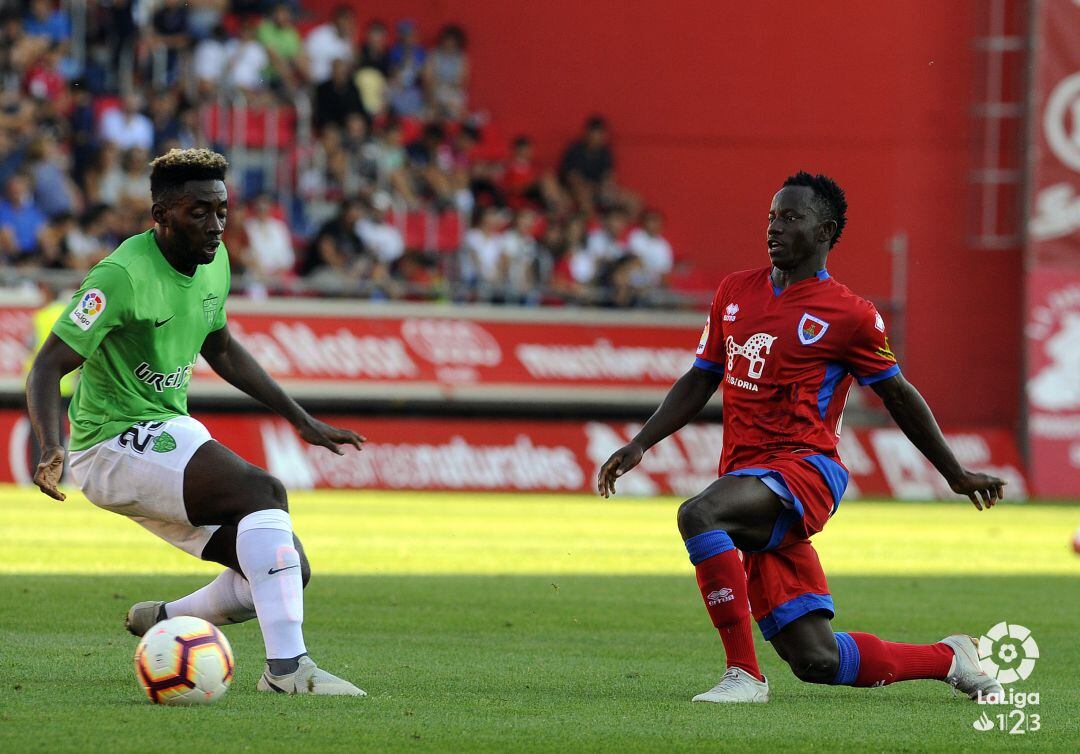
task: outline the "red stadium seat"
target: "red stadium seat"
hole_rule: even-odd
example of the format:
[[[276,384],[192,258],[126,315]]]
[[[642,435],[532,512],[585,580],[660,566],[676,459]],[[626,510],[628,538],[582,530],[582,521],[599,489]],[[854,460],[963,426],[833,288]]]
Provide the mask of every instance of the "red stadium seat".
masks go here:
[[[440,214],[435,250],[441,252],[453,252],[460,248],[463,225],[460,215],[455,212],[448,212]]]
[[[425,230],[426,220],[425,213],[421,211],[415,210],[408,212],[406,217],[404,236],[406,249],[425,249]]]

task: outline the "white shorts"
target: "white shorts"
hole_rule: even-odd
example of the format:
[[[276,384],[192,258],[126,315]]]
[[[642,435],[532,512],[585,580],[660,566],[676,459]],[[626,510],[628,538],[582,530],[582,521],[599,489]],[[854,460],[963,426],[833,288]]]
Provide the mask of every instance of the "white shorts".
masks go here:
[[[218,526],[195,526],[188,520],[183,495],[184,470],[197,449],[212,438],[205,426],[189,416],[179,416],[163,421],[141,422],[115,437],[83,450],[71,452],[69,458],[71,475],[88,499],[101,508],[126,516],[171,544],[197,557],[201,557],[203,549]]]

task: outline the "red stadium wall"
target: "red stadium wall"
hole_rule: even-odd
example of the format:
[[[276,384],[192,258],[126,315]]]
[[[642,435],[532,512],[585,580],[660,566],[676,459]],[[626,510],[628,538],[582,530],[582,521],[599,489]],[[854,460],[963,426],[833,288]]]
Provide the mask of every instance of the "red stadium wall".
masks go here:
[[[831,173],[847,189],[850,204],[848,228],[830,266],[835,276],[878,301],[889,297],[891,260],[885,246],[893,233],[906,232],[910,246],[905,373],[923,390],[945,423],[1014,425],[1018,417],[1020,342],[1021,265],[1018,251],[976,251],[967,247],[972,100],[978,77],[971,39],[982,7],[974,0],[944,3],[934,0],[856,3],[845,0],[723,4],[708,0],[681,0],[677,3],[562,0],[535,3],[501,0],[385,0],[377,4],[356,2],[362,20],[414,18],[428,38],[445,22],[458,21],[470,32],[474,105],[491,111],[503,133],[528,132],[536,137],[543,157],[553,161],[589,112],[605,113],[613,123],[619,177],[665,210],[678,255],[693,261],[710,285],[727,271],[763,264],[765,220],[769,199],[783,177],[798,168]]]

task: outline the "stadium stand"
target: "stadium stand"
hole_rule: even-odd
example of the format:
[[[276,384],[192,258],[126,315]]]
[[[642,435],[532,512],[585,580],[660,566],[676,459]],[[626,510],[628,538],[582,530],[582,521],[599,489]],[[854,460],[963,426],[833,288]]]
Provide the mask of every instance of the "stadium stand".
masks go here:
[[[347,4],[317,15],[296,2],[205,0],[95,0],[76,2],[5,1],[0,9],[0,285],[30,284],[41,279],[68,286],[125,237],[143,229],[148,218],[148,160],[170,148],[209,145],[230,158],[233,205],[227,240],[237,292],[263,295],[318,295],[530,305],[672,306],[692,302],[666,288],[673,262],[659,210],[645,209],[634,191],[618,182],[608,121],[591,115],[556,166],[538,163],[529,135],[503,135],[494,116],[470,110],[468,33],[455,24],[439,29],[430,45],[413,20],[374,21],[361,30]]]

